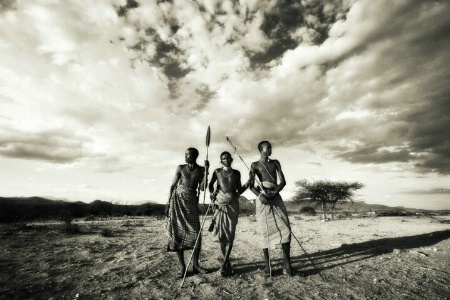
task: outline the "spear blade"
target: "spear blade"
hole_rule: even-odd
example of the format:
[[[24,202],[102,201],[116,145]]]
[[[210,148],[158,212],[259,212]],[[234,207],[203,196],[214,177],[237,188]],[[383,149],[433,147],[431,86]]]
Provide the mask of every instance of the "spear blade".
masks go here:
[[[210,143],[211,135],[210,126],[208,126],[206,138],[206,146],[209,147]]]

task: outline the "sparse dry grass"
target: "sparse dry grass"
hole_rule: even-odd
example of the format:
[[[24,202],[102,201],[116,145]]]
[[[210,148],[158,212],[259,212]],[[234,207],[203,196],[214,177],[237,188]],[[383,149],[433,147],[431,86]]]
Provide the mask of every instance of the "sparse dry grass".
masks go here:
[[[235,247],[231,256],[236,275],[228,278],[223,278],[218,274],[220,253],[219,245],[211,234],[204,228],[201,264],[213,272],[205,275],[194,275],[189,271],[183,290],[178,289],[181,281],[175,278],[178,266],[175,254],[165,252],[164,219],[146,218],[83,221],[75,220],[73,224],[79,227],[79,234],[66,234],[63,222],[48,222],[0,225],[0,298],[11,299],[230,299],[450,299],[450,230],[449,217],[397,217],[350,219],[322,222],[317,217],[291,216],[293,232],[314,262],[317,271],[294,240],[292,246],[293,266],[307,273],[307,278],[295,277],[290,278],[281,275],[282,254],[280,248],[271,249],[274,277],[266,279],[262,275],[262,255],[254,216],[239,218]],[[109,230],[113,235],[105,237],[101,234]],[[188,250],[186,260],[191,256]]]

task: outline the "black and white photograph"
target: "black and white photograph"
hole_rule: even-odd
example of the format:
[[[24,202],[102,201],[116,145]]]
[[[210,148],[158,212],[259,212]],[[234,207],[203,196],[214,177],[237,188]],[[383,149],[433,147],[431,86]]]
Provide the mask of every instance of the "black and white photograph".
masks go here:
[[[0,299],[338,299],[445,300],[450,298],[450,0],[0,0]]]

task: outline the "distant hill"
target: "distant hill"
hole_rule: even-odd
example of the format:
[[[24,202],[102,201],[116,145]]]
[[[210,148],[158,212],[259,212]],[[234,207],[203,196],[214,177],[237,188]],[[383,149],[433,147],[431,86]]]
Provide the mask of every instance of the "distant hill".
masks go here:
[[[131,205],[113,204],[109,202],[100,200],[95,200],[91,203],[87,203],[79,201],[75,202],[69,202],[61,200],[53,200],[41,197],[0,197],[0,222],[16,222],[40,219],[52,219],[59,218],[64,214],[70,213],[75,218],[91,216],[120,216],[127,215],[131,216],[144,215],[163,215],[165,206],[166,205],[154,203],[147,203],[136,205]]]
[[[357,213],[359,212],[363,213],[370,212],[384,213],[398,211],[396,212],[417,213],[431,213],[435,212],[444,213],[450,213],[450,211],[446,210],[439,211],[431,210],[410,208],[406,208],[402,206],[391,207],[391,206],[376,204],[368,204],[363,201],[357,201],[353,202],[348,202],[338,203],[336,206],[336,212],[353,212]],[[315,203],[307,200],[298,202],[290,201],[285,201],[286,208],[291,212],[299,212],[302,207],[314,207],[317,205]],[[321,208],[317,207],[315,208],[319,210]]]
[[[110,202],[97,199],[89,203],[79,201],[75,202],[71,202],[60,200],[53,200],[41,197],[0,197],[0,222],[17,222],[41,219],[59,219],[63,215],[69,214],[75,218],[94,216],[104,217],[111,216],[162,216],[164,213],[165,205],[152,202],[134,205],[114,204]],[[369,204],[362,202],[345,202],[336,206],[336,213],[361,213],[374,212],[378,215],[392,215],[420,213],[435,213],[450,214],[449,210],[438,211],[399,207],[390,207],[385,205],[373,204]],[[315,207],[317,211],[321,210],[309,201],[294,202],[292,201],[285,201],[286,208],[290,214],[298,214],[303,207]],[[255,214],[255,200],[249,200],[242,195],[239,199],[240,207],[240,213],[243,215],[250,215]],[[208,204],[199,204],[202,215],[207,211]]]
[[[62,203],[65,201],[59,200],[53,200],[41,197],[34,196],[32,197],[0,197],[0,204],[3,203],[11,203],[30,204],[49,204]]]

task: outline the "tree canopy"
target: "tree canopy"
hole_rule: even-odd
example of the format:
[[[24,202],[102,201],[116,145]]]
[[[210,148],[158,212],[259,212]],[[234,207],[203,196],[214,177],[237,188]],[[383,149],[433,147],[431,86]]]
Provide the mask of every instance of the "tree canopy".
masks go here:
[[[325,220],[325,208],[329,206],[333,217],[335,206],[338,202],[353,201],[355,191],[364,187],[363,183],[357,182],[334,181],[324,180],[313,181],[301,180],[294,183],[299,188],[295,193],[293,199],[295,201],[309,200],[317,204],[322,206],[323,214]]]

